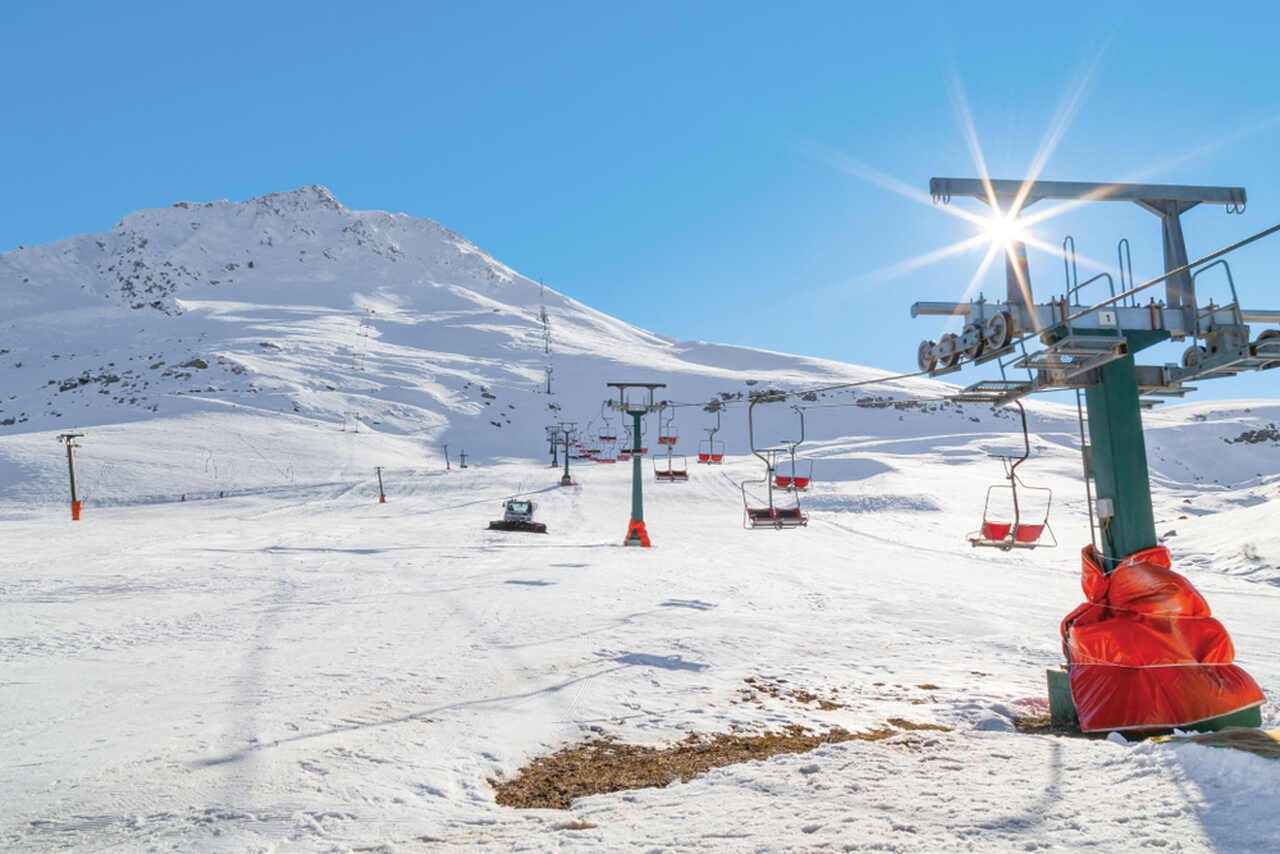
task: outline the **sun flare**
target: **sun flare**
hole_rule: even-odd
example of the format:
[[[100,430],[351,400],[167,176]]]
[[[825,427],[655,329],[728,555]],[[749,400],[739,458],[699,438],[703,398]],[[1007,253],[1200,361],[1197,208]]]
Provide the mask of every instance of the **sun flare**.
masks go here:
[[[1008,249],[1016,242],[1026,242],[1028,234],[1023,226],[1015,216],[997,212],[983,224],[985,231],[993,244]]]

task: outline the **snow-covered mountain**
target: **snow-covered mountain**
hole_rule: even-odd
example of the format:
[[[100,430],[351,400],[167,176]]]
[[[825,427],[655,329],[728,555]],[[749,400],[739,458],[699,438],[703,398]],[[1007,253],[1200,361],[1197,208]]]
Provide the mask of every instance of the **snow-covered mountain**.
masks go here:
[[[521,276],[455,233],[430,220],[382,212],[350,211],[324,187],[313,186],[239,202],[186,203],[129,214],[106,234],[81,235],[0,255],[0,437],[131,424],[128,436],[149,435],[152,444],[172,436],[165,419],[199,417],[207,427],[194,454],[217,454],[218,443],[242,433],[223,453],[228,457],[252,440],[256,455],[293,458],[316,446],[316,430],[329,438],[361,428],[363,448],[389,448],[346,461],[361,468],[372,460],[421,461],[447,443],[478,459],[539,455],[544,424],[559,419],[575,420],[586,434],[607,432],[599,419],[610,379],[668,382],[668,399],[697,402],[740,396],[753,388],[863,380],[888,374],[841,363],[701,342],[679,342],[624,323]],[[863,396],[899,392],[937,396],[943,384],[916,381],[866,388]],[[743,430],[725,430],[731,451],[743,448]],[[710,418],[685,423],[686,436],[699,437]],[[29,489],[33,477],[14,475],[9,484]],[[174,464],[193,451],[175,447]],[[268,434],[276,452],[259,444]],[[548,366],[553,394],[546,394]]]
[[[745,378],[763,382],[838,381],[875,375],[846,365],[699,342],[677,342],[621,322],[527,279],[434,221],[397,214],[347,210],[324,187],[314,186],[240,202],[186,203],[129,214],[106,234],[84,235],[0,255],[1,371],[0,429],[10,432],[94,425],[229,406],[289,412],[338,426],[350,411],[381,431],[441,440],[466,438],[477,454],[527,453],[523,421],[546,422],[549,404],[559,404],[561,417],[586,415],[566,406],[566,398],[545,395],[545,367],[551,364],[553,393],[603,398],[607,379],[655,377],[669,382],[675,399],[703,399],[723,390],[740,391]]]

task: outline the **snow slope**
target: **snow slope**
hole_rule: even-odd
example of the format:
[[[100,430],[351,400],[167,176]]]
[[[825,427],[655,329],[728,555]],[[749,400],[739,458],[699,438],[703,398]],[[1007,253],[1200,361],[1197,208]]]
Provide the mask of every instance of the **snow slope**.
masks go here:
[[[822,485],[809,529],[783,533],[742,531],[735,481],[755,472],[750,461],[736,457],[721,471],[698,467],[687,485],[648,488],[646,513],[656,546],[650,551],[618,548],[628,509],[628,471],[615,465],[582,470],[579,489],[551,488],[556,472],[537,463],[508,463],[464,471],[394,472],[388,504],[377,504],[371,480],[293,495],[98,508],[77,527],[50,513],[0,521],[11,554],[2,577],[3,656],[0,838],[10,850],[417,851],[435,850],[728,851],[1110,850],[1261,851],[1280,846],[1280,818],[1266,806],[1280,781],[1280,765],[1201,747],[1141,746],[1016,734],[1011,716],[1044,710],[1044,669],[1058,664],[1057,620],[1079,600],[1075,551],[1082,537],[1078,505],[1054,516],[1067,548],[1014,556],[978,553],[961,544],[981,491],[955,453],[978,454],[982,439],[942,438],[931,453],[906,440],[861,437],[840,450],[847,479]],[[686,785],[581,798],[569,813],[496,807],[487,782],[562,744],[602,734],[648,744],[678,739],[686,732],[805,725],[872,729],[894,716],[954,730],[903,734],[879,743],[854,742],[714,771]],[[1197,566],[1193,575],[1235,637],[1240,659],[1272,698],[1280,691],[1278,584]],[[1235,544],[1252,541],[1274,572],[1280,544],[1231,503],[1257,491],[1275,507],[1275,478],[1263,487],[1194,494],[1205,515],[1177,522],[1176,565],[1187,570],[1232,530]],[[501,497],[516,489],[533,495],[552,533],[543,538],[485,532]],[[831,711],[787,699],[744,700],[745,678],[780,680],[845,704]],[[1069,453],[1049,452],[1040,479],[1069,491]],[[1181,487],[1160,490],[1162,507],[1180,506]],[[1280,725],[1274,700],[1264,708],[1267,725]]]
[[[435,222],[403,215],[346,210],[324,187],[309,187],[242,202],[188,203],[130,214],[108,232],[0,254],[0,436],[216,411],[299,415],[299,422],[339,428],[350,411],[381,432],[420,438],[425,446],[467,446],[477,458],[528,453],[528,436],[556,415],[584,420],[598,415],[605,381],[662,376],[671,399],[700,401],[722,392],[741,393],[745,380],[776,385],[872,378],[877,372],[837,363],[701,342],[676,342],[623,323],[526,279]],[[551,326],[550,354],[544,352],[543,308]],[[556,398],[543,395],[548,364]],[[916,383],[915,390],[942,387],[933,383]]]
[[[1012,717],[1044,709],[1044,669],[1059,664],[1057,622],[1079,601],[1077,549],[1088,540],[1074,410],[1037,403],[1026,480],[1055,489],[1052,523],[1063,547],[1012,556],[972,550],[964,541],[1000,468],[986,453],[1018,444],[1012,417],[938,401],[945,384],[910,379],[817,396],[813,403],[863,403],[808,411],[806,454],[816,461],[807,530],[744,532],[739,482],[761,476],[747,449],[742,393],[768,386],[800,388],[886,375],[871,369],[746,348],[672,341],[605,316],[525,279],[434,222],[345,209],[320,187],[233,202],[132,213],[110,232],[0,255],[0,660],[0,845],[13,850],[415,851],[434,850],[1113,850],[1254,851],[1280,848],[1280,820],[1265,806],[1280,783],[1275,763],[1198,746],[1136,745],[1016,734]],[[1184,404],[1145,415],[1160,535],[1234,636],[1240,660],[1272,699],[1280,688],[1275,610],[1280,592],[1280,401]],[[599,734],[656,744],[698,732],[789,725],[880,727],[891,716],[950,726],[716,770],[684,785],[582,798],[569,813],[498,808],[487,782],[562,744]],[[577,464],[578,488],[556,489],[541,430],[553,417],[598,422],[608,379],[659,380],[676,401],[728,400],[721,434],[731,455],[722,469],[694,465],[688,485],[645,484],[652,551],[619,549],[629,507],[629,466]],[[509,494],[533,494],[552,533],[528,538],[483,530]],[[72,427],[87,431],[79,458],[86,518],[67,523],[65,460],[54,436]],[[838,709],[743,693],[746,678],[778,680],[841,701]],[[713,417],[697,405],[679,410],[680,453],[691,455]],[[765,441],[795,435],[795,413],[776,405],[759,414]],[[471,453],[472,468],[443,472],[442,443]],[[389,503],[378,505],[373,466],[383,465]],[[543,353],[542,305],[551,316],[552,353]],[[539,392],[550,357],[555,395]],[[1263,710],[1267,726],[1280,725],[1274,698]]]

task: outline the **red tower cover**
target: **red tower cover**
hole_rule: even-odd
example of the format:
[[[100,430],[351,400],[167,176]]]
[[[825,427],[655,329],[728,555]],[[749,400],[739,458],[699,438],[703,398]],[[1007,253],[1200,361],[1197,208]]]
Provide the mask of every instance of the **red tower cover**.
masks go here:
[[[1224,627],[1212,616],[1207,602],[1186,578],[1171,570],[1170,552],[1161,546],[1130,555],[1107,576],[1090,546],[1083,550],[1082,586],[1088,599],[1062,621],[1061,630],[1070,671],[1070,685],[1082,731],[1153,730],[1185,726],[1260,705],[1265,699],[1259,687],[1245,671],[1233,664],[1234,648]]]

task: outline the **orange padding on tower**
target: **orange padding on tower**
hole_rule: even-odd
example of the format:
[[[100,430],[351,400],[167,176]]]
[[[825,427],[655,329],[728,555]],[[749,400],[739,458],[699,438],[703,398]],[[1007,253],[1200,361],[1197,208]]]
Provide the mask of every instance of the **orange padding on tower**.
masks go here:
[[[626,536],[624,539],[624,545],[630,544],[632,540],[638,538],[642,547],[650,547],[650,541],[643,521],[630,520]]]
[[[71,508],[72,520],[80,520],[82,506],[82,502],[78,501],[73,501],[71,504]]]
[[[1107,576],[1090,546],[1083,550],[1082,586],[1089,601],[1079,606],[1061,622],[1061,631],[1070,668],[1070,685],[1082,731],[1167,729],[1203,721],[1260,705],[1265,699],[1259,687],[1244,670],[1233,664],[1234,648],[1226,630],[1211,614],[1208,604],[1188,580],[1171,569],[1169,550],[1159,546],[1130,555]]]

